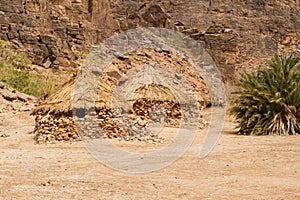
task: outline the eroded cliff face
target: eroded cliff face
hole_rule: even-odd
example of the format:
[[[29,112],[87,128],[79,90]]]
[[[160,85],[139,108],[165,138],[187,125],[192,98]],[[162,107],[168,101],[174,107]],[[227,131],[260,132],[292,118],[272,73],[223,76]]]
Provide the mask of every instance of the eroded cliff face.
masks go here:
[[[43,0],[2,0],[0,4],[0,24],[1,22],[0,39],[11,41],[15,48],[24,50],[34,59],[34,63],[46,67],[76,67],[79,65],[74,61],[78,58],[79,54],[91,45],[99,43],[104,38],[116,31],[114,23],[110,14],[110,7],[108,2],[103,0],[99,1],[89,0],[53,0],[49,1]]]
[[[81,52],[109,37],[114,33],[137,27],[149,26],[170,28],[186,34],[199,41],[213,58],[222,73],[225,80],[231,79],[232,75],[244,67],[253,68],[277,52],[287,51],[300,54],[300,19],[299,2],[295,0],[285,1],[269,0],[246,0],[242,1],[234,0],[192,0],[188,1],[176,0],[159,0],[155,1],[145,0],[55,0],[48,1],[44,0],[2,0],[0,4],[0,22],[1,26],[0,35],[1,39],[10,41],[17,48],[26,51],[34,60],[35,64],[47,67],[74,68],[79,67],[76,62]]]
[[[264,0],[247,0],[243,1],[233,0],[193,0],[187,1],[177,0],[169,1],[165,0],[153,1],[132,0],[125,4],[120,1],[114,1],[111,3],[115,17],[116,15],[122,30],[142,26],[155,26],[172,28],[188,35],[201,43],[204,48],[210,53],[222,73],[225,80],[232,79],[234,73],[245,67],[251,69],[256,67],[274,54],[286,51],[300,54],[300,21],[299,2],[295,0],[288,1]]]

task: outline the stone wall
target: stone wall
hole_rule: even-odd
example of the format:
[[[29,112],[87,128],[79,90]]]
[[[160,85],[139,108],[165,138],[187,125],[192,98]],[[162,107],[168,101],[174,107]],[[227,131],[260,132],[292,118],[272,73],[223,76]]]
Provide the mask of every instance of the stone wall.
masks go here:
[[[225,80],[231,79],[233,73],[244,67],[252,69],[275,53],[284,51],[300,53],[300,22],[299,1],[295,0],[284,1],[272,0],[192,0],[188,1],[178,0],[159,0],[155,1],[145,0],[14,0],[0,0],[0,38],[11,42],[15,48],[25,51],[34,59],[34,63],[46,67],[78,68],[77,59],[84,50],[117,32],[143,26],[165,27],[178,30],[199,41],[208,51],[220,69]]]

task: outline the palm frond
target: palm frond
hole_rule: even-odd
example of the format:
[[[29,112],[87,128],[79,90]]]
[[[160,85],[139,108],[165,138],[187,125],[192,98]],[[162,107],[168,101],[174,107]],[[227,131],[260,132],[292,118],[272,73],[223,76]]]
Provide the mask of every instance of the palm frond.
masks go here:
[[[281,56],[275,54],[273,58],[269,61],[267,61],[268,66],[263,68],[261,66],[257,72],[245,72],[242,74],[238,85],[241,89],[233,93],[237,95],[237,97],[234,101],[234,105],[230,112],[235,118],[239,125],[240,133],[244,134],[265,135],[293,135],[300,134],[300,58],[296,56],[289,56],[285,54]]]

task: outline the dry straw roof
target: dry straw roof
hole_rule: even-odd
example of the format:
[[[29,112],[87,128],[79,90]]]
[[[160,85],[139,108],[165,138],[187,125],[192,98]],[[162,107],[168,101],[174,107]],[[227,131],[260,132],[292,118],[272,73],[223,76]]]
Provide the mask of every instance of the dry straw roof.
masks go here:
[[[64,84],[60,90],[46,98],[33,112],[33,114],[40,113],[44,113],[42,114],[48,113],[55,114],[68,113],[73,110],[71,98],[73,93],[76,78],[73,78]],[[150,84],[139,88],[132,94],[129,100],[133,102],[139,99],[148,99],[152,101],[168,101],[177,102],[175,97],[170,89],[161,85],[154,84]],[[101,84],[97,88],[95,106],[97,108],[109,107],[112,97],[112,87],[102,81]]]
[[[190,66],[182,60],[177,60],[175,55],[171,58],[166,57],[156,52],[151,52],[153,60],[158,59],[157,61],[146,65],[142,65],[132,58],[129,66],[127,62],[118,60],[117,62],[107,68],[99,78],[99,84],[96,90],[95,105],[96,109],[100,109],[104,107],[111,108],[112,97],[116,94],[124,94],[125,98],[121,99],[123,96],[117,96],[118,100],[123,101],[125,99],[131,107],[135,101],[139,99],[148,99],[152,101],[173,102],[184,102],[189,103],[193,102],[194,97],[187,97],[186,93],[195,92],[200,106],[204,101],[204,105],[209,95],[203,91],[206,87],[203,81],[192,66]],[[73,110],[72,103],[72,97],[76,80],[74,76],[73,78],[63,85],[61,89],[55,93],[51,95],[34,110],[34,114],[38,112],[43,114],[48,113],[58,114],[63,113],[68,113]],[[83,79],[76,83],[89,84],[89,79],[82,76]],[[166,66],[171,63],[172,65],[168,67],[165,67],[154,63],[165,62]],[[184,66],[185,71],[180,75],[174,74],[175,72],[179,72]],[[163,57],[168,60],[159,60]],[[172,64],[172,59],[175,59],[174,63]],[[123,91],[118,92],[117,88]]]

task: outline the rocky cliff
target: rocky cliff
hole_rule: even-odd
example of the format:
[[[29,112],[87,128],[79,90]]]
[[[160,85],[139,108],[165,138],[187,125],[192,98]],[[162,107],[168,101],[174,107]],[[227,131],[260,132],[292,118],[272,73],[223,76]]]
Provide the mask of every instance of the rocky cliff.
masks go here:
[[[110,5],[105,1],[83,0],[65,0],[61,1],[55,0],[48,1],[44,0],[4,0],[0,2],[0,24],[1,22],[0,39],[11,41],[15,48],[20,49],[27,52],[37,65],[41,65],[45,67],[78,67],[76,61],[79,52],[83,51],[92,44],[97,44],[107,36],[116,31],[110,16]]]
[[[199,41],[213,58],[221,71],[225,80],[231,79],[232,75],[243,67],[253,68],[275,53],[285,51],[300,54],[300,13],[298,0],[281,1],[275,0],[192,0],[188,1],[178,0],[98,0],[12,0],[1,0],[0,5],[0,38],[11,42],[14,47],[27,52],[36,64],[49,68],[78,68],[76,61],[82,52],[112,35],[113,33],[137,27],[149,26],[170,28],[186,34]]]
[[[122,1],[115,1],[112,5],[114,13],[117,18],[122,30],[142,26],[155,26],[172,28],[186,34],[199,41],[214,59],[219,68],[222,73],[225,80],[230,79],[234,73],[243,67],[252,68],[260,64],[276,52],[280,53],[286,51],[300,54],[300,20],[299,1],[253,0],[240,1],[236,0],[193,0],[187,1],[177,0],[169,1],[165,0],[155,1],[145,1],[136,0],[121,4]]]

